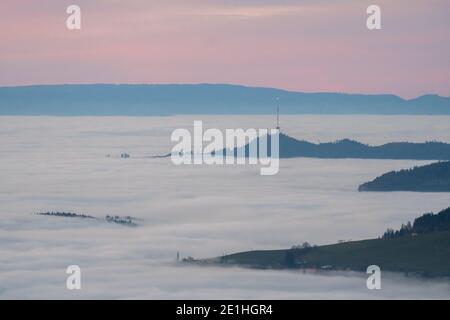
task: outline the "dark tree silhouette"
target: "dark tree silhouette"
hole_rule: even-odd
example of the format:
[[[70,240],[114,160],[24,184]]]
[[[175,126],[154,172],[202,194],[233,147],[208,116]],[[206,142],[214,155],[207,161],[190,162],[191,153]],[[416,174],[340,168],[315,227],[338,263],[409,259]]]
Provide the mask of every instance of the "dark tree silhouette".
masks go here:
[[[383,239],[395,238],[420,234],[439,231],[446,231],[450,230],[450,208],[446,208],[448,209],[443,210],[436,214],[431,213],[427,213],[415,219],[412,225],[409,221],[405,226],[403,223],[399,230],[387,229],[387,230],[382,237]]]

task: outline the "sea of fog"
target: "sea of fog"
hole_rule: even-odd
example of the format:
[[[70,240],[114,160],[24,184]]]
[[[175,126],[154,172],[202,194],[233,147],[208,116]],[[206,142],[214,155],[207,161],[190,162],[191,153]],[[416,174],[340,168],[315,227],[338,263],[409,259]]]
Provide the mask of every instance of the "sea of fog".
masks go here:
[[[153,159],[149,156],[168,153],[173,145],[169,137],[175,128],[192,129],[194,120],[202,120],[205,128],[272,128],[275,120],[269,116],[175,116],[171,117],[0,117],[0,299],[27,298],[166,298],[173,299],[217,298],[280,299],[328,298],[450,298],[450,281],[422,280],[395,274],[382,274],[382,290],[367,290],[365,273],[305,274],[301,272],[179,266],[175,262],[177,250],[184,257],[206,258],[243,250],[287,248],[307,241],[313,245],[378,237],[389,227],[396,227],[426,212],[436,211],[450,206],[450,195],[443,193],[394,192],[390,193],[357,193],[358,185],[388,171],[426,164],[432,161],[366,160],[282,159],[278,176],[260,176],[258,166],[175,166],[169,158]],[[319,142],[348,138],[371,144],[379,144],[392,141],[450,141],[450,116],[281,116],[282,131],[296,138]],[[134,228],[97,221],[32,215],[39,211],[69,211],[102,217],[106,215],[131,215],[142,219],[141,226]],[[75,264],[82,268],[82,290],[66,290],[66,267]],[[121,153],[130,153],[130,159],[119,159]]]

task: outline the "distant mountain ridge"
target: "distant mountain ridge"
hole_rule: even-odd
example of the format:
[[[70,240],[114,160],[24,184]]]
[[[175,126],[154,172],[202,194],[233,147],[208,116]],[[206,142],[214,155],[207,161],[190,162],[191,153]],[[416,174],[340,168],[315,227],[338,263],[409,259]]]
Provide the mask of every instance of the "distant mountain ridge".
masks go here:
[[[252,87],[224,84],[119,84],[88,84],[84,85],[46,85],[11,87],[0,87],[0,115],[60,115],[64,116],[109,115],[140,116],[185,114],[273,114],[278,103],[284,114],[385,114],[450,115],[450,97],[443,97],[436,95],[426,95],[410,100],[406,100],[394,95],[387,94],[375,95],[335,93],[309,93],[288,91],[274,88]]]

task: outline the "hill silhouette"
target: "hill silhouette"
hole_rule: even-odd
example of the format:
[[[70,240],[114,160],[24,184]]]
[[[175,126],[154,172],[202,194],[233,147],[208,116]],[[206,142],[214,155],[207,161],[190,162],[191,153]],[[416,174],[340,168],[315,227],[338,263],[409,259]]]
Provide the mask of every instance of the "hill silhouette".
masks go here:
[[[372,159],[401,159],[424,160],[450,160],[450,144],[439,142],[411,143],[412,142],[393,142],[377,146],[373,146],[365,144],[349,139],[345,139],[334,142],[321,143],[317,144],[302,140],[298,140],[283,133],[279,133],[279,154],[280,158],[292,158],[299,157],[322,158],[336,159],[343,158]],[[246,156],[248,158],[250,146],[258,142],[259,137],[242,147]],[[238,153],[238,147],[233,150],[235,157]],[[271,144],[269,136],[268,143],[268,149],[270,150]]]
[[[400,171],[392,171],[374,179],[375,180],[360,185],[358,189],[360,191],[409,191],[432,192],[450,192],[450,162],[440,162],[428,165]]]

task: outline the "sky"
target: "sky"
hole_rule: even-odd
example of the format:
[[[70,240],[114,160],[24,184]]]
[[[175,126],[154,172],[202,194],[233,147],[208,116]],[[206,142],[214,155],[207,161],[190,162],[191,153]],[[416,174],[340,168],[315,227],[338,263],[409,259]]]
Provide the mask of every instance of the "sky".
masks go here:
[[[431,93],[450,97],[450,2],[446,0],[329,0],[166,0],[162,1],[142,0],[45,0],[41,1],[1,0],[0,8],[0,86],[75,83],[229,83],[256,86],[266,86],[308,92],[390,93],[409,98]],[[73,3],[81,7],[81,30],[68,30],[65,23],[68,16],[65,8]],[[381,30],[368,30],[366,26],[367,8],[371,3],[381,7]]]

